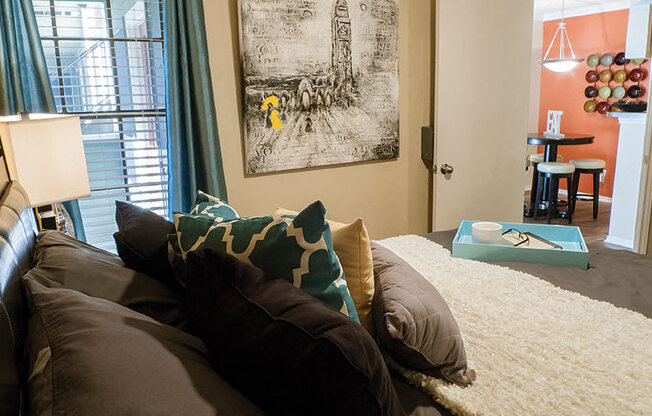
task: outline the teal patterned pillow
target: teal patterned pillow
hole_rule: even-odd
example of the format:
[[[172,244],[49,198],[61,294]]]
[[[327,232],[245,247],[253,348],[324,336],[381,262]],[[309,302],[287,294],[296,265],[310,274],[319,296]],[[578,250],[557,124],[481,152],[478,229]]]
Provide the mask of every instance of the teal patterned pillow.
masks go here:
[[[175,213],[174,218],[177,235],[178,248],[185,259],[188,252],[209,248],[229,254],[241,261],[259,267],[271,276],[284,279],[321,300],[329,306],[359,322],[355,307],[347,286],[343,270],[333,248],[332,238],[330,228],[325,219],[325,207],[318,201],[309,206],[296,216],[283,216],[279,215],[222,221],[202,216]]]
[[[198,190],[198,194],[193,207],[190,212],[191,215],[204,216],[209,217],[218,221],[226,221],[240,218],[237,211],[225,202],[217,198]]]

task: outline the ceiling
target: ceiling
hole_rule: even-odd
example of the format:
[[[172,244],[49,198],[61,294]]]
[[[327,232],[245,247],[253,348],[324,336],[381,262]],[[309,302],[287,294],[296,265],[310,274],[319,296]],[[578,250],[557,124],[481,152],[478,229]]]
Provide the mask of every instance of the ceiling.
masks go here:
[[[571,17],[604,12],[629,8],[630,0],[566,0],[565,17]],[[562,0],[534,0],[534,20],[556,20],[561,18]]]

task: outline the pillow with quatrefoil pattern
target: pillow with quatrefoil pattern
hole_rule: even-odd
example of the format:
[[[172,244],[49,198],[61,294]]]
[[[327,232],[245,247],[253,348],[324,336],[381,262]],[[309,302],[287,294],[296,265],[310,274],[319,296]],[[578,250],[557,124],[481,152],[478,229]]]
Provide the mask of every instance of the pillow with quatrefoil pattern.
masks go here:
[[[190,212],[191,215],[206,216],[214,219],[217,221],[226,221],[240,218],[240,216],[235,209],[225,202],[218,198],[210,195],[198,190],[195,202]]]
[[[316,297],[332,308],[341,312],[359,322],[358,316],[346,283],[346,279],[339,260],[334,252],[331,231],[328,223],[325,219],[326,210],[320,200],[310,205],[296,216],[275,214],[271,216],[247,218],[241,218],[227,221],[203,215],[204,208],[199,208],[198,215],[175,213],[174,220],[177,234],[172,246],[179,251],[184,260],[189,252],[193,252],[208,248],[228,254],[243,262],[256,266],[271,276],[289,281],[295,286]]]

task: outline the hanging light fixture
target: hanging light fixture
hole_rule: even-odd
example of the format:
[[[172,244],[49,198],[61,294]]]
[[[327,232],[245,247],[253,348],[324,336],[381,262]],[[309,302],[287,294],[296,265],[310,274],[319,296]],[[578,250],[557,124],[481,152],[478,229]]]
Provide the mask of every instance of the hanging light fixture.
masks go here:
[[[554,72],[567,72],[573,70],[584,59],[576,59],[567,30],[564,18],[565,4],[565,0],[562,0],[562,13],[561,20],[558,24],[558,27],[552,40],[543,59],[537,62],[542,65],[547,69]],[[554,58],[548,59],[551,50],[558,36],[559,36],[559,58]],[[571,57],[566,57],[565,53],[566,41],[570,50]]]

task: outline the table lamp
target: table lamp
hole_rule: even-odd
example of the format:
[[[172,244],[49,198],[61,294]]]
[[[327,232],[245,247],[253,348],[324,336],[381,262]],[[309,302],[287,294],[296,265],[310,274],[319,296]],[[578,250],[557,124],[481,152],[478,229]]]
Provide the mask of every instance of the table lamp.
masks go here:
[[[45,115],[37,115],[31,114],[29,119],[18,117],[0,117],[0,141],[9,179],[13,181],[18,181],[27,192],[31,205],[36,208],[36,213],[42,229],[44,220],[49,219],[55,221],[58,230],[62,224],[58,219],[63,216],[57,208],[62,208],[61,202],[89,196],[90,190],[79,117],[49,114]],[[44,205],[50,209],[43,209]]]

